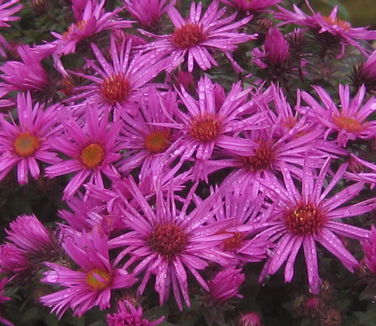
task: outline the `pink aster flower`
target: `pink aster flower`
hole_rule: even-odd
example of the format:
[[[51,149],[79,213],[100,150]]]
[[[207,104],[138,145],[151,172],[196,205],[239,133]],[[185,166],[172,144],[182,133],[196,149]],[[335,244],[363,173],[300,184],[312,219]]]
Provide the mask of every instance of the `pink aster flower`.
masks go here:
[[[125,159],[120,161],[120,171],[128,173],[135,168],[141,166],[140,177],[147,175],[154,163],[154,161],[166,156],[165,154],[171,151],[171,146],[176,138],[176,131],[172,128],[159,126],[158,123],[167,123],[175,114],[178,109],[178,103],[175,92],[170,91],[163,94],[158,92],[153,86],[148,90],[147,98],[140,98],[140,106],[135,116],[131,116],[124,112],[120,112],[124,122],[122,130],[122,136],[120,139],[127,150]]]
[[[353,204],[346,204],[353,198],[358,195],[365,185],[360,181],[344,188],[330,197],[331,192],[341,179],[346,171],[347,164],[341,165],[329,182],[328,177],[330,170],[330,159],[328,158],[316,178],[308,160],[304,164],[301,192],[296,186],[289,172],[285,171],[283,187],[280,183],[270,184],[270,191],[269,196],[276,206],[271,218],[268,222],[268,228],[257,235],[270,237],[277,244],[264,268],[261,279],[268,274],[274,274],[285,262],[285,281],[290,283],[294,274],[294,264],[299,250],[303,247],[307,268],[309,288],[312,293],[317,294],[320,288],[316,242],[320,244],[340,260],[347,269],[353,271],[359,262],[353,257],[336,234],[360,240],[368,239],[370,231],[344,223],[342,219],[364,214],[376,208],[376,204],[374,199],[367,200]]]
[[[191,157],[193,153],[196,153],[196,158],[205,160],[210,158],[214,150],[219,148],[236,150],[237,146],[237,139],[231,135],[241,131],[260,128],[258,125],[264,118],[262,113],[253,115],[245,119],[241,119],[241,114],[249,109],[252,103],[247,101],[250,90],[243,90],[240,82],[233,84],[231,89],[224,99],[221,96],[217,97],[216,87],[206,75],[198,81],[198,100],[194,99],[183,87],[181,90],[180,97],[182,102],[185,106],[187,113],[180,110],[176,111],[176,123],[160,123],[159,125],[180,130],[180,136],[174,145],[177,149],[173,155],[181,155],[183,161]]]
[[[22,9],[22,4],[19,4],[19,0],[0,0],[0,27],[8,27],[10,26],[7,22],[19,20],[19,17],[13,16],[14,14]]]
[[[67,134],[65,138],[57,138],[55,141],[55,149],[65,154],[69,159],[50,166],[46,169],[46,175],[50,178],[71,173],[77,173],[71,179],[65,188],[64,193],[64,198],[68,199],[72,197],[86,180],[89,179],[89,183],[93,183],[103,187],[103,179],[102,174],[106,175],[110,180],[114,180],[120,177],[113,163],[120,158],[119,150],[118,137],[121,125],[119,121],[110,123],[107,110],[102,116],[99,116],[97,107],[92,103],[86,109],[86,123],[84,127],[80,127],[77,121],[70,118],[64,123]]]
[[[208,261],[224,265],[231,256],[220,251],[217,247],[221,241],[229,236],[216,233],[224,227],[223,223],[212,224],[208,226],[204,224],[213,214],[215,209],[213,205],[215,197],[211,197],[188,213],[187,209],[192,203],[197,184],[191,188],[185,199],[181,198],[183,206],[180,210],[175,203],[175,197],[173,193],[167,193],[167,200],[157,192],[156,201],[152,200],[150,205],[140,191],[135,183],[131,180],[130,189],[134,202],[130,203],[123,197],[123,201],[125,206],[122,211],[124,226],[126,232],[109,241],[110,247],[125,247],[119,255],[117,261],[129,254],[129,258],[124,265],[124,269],[136,264],[133,269],[135,276],[144,273],[142,281],[138,289],[139,293],[143,293],[146,285],[154,273],[155,275],[155,289],[159,295],[159,300],[161,305],[166,302],[172,288],[178,308],[182,309],[182,297],[187,305],[190,305],[188,281],[188,271],[205,290],[209,290],[208,284],[198,272],[208,267]]]
[[[211,52],[219,50],[225,54],[232,63],[236,65],[230,54],[237,48],[237,44],[246,42],[256,38],[257,34],[251,35],[243,33],[238,33],[237,29],[243,26],[251,20],[251,16],[244,18],[238,22],[234,22],[236,13],[224,18],[225,8],[219,9],[219,1],[213,0],[202,16],[202,3],[191,2],[189,18],[185,19],[181,16],[177,9],[171,6],[166,10],[175,28],[174,32],[170,35],[155,35],[144,32],[148,35],[160,39],[141,48],[148,50],[156,50],[160,53],[170,56],[170,63],[167,70],[171,71],[186,60],[187,55],[188,71],[192,72],[195,61],[202,70],[206,70],[217,64]],[[240,70],[240,67],[235,68]]]
[[[312,13],[312,17],[306,14],[295,5],[293,7],[295,12],[291,12],[279,6],[280,13],[276,14],[275,17],[287,23],[291,23],[303,26],[307,26],[315,31],[320,35],[328,34],[335,37],[340,43],[342,48],[339,57],[343,56],[345,49],[345,45],[348,44],[354,46],[363,54],[367,54],[367,50],[362,46],[359,40],[376,40],[376,31],[368,30],[365,27],[353,28],[349,22],[344,21],[337,17],[338,10],[338,6],[335,6],[329,16],[323,16],[319,13],[314,12],[307,0],[306,3]]]
[[[49,252],[55,248],[55,242],[53,236],[37,218],[33,215],[22,215],[17,217],[14,221],[9,224],[9,230],[6,230],[7,235],[6,239],[14,244],[23,251],[28,254],[40,254]]]
[[[276,4],[280,2],[282,0],[221,0],[222,2],[226,4],[240,9],[245,11],[249,11],[253,12],[257,11],[261,11]]]
[[[79,270],[73,270],[55,263],[45,263],[50,270],[45,272],[42,281],[47,283],[59,285],[65,288],[54,293],[40,297],[40,301],[45,305],[52,308],[52,312],[56,313],[60,318],[69,307],[73,310],[75,315],[80,317],[87,311],[95,306],[103,310],[110,306],[111,290],[131,287],[136,281],[135,277],[127,273],[125,269],[118,269],[110,262],[107,239],[99,230],[94,230],[90,233],[72,233],[70,237],[66,237],[63,241],[63,247],[68,256],[79,266]]]
[[[136,307],[128,300],[118,302],[118,309],[117,313],[107,315],[107,325],[110,326],[156,326],[160,324],[164,321],[165,317],[162,317],[152,322],[151,322],[144,318],[142,308],[140,307]]]
[[[141,25],[150,28],[155,28],[158,24],[162,15],[166,12],[167,8],[171,5],[171,0],[123,0],[125,9],[129,11],[133,17],[135,17]]]
[[[209,294],[211,301],[219,303],[223,303],[235,297],[242,298],[243,296],[239,294],[239,290],[245,279],[245,275],[241,271],[241,269],[237,269],[233,267],[227,267],[222,270],[216,274],[216,275],[212,280],[208,282],[209,288]]]
[[[3,273],[11,275],[16,275],[21,272],[28,270],[30,267],[30,263],[27,257],[25,252],[16,246],[10,243],[7,243],[0,245],[0,273]]]
[[[17,47],[17,51],[21,58],[22,62],[18,61],[8,61],[0,67],[0,71],[4,74],[0,75],[3,81],[0,84],[0,90],[8,92],[15,91],[42,91],[48,88],[49,84],[49,81],[47,73],[41,64],[41,56],[37,53],[32,51],[31,47],[24,45]]]
[[[334,132],[338,133],[336,138],[339,145],[343,147],[347,144],[348,140],[354,140],[358,138],[365,139],[371,138],[375,135],[376,129],[376,122],[367,119],[376,109],[376,98],[372,97],[364,104],[362,104],[366,91],[365,86],[361,86],[354,98],[350,99],[350,90],[348,85],[339,85],[339,89],[340,107],[336,105],[327,92],[322,88],[318,86],[313,86],[318,94],[323,104],[319,104],[313,97],[306,92],[301,93],[302,97],[311,108],[309,111],[319,122],[327,128],[324,136],[325,138]]]
[[[97,46],[92,43],[92,49],[100,66],[92,61],[88,62],[88,66],[96,73],[88,75],[79,73],[74,73],[77,75],[92,82],[91,84],[84,86],[76,87],[74,91],[80,94],[70,98],[70,101],[84,98],[86,102],[94,102],[106,107],[117,107],[120,111],[126,109],[134,113],[138,107],[135,103],[146,93],[145,85],[162,71],[166,66],[166,60],[160,60],[155,56],[137,54],[131,55],[132,41],[125,42],[124,40],[118,47],[113,36],[111,37],[110,54],[111,62],[107,61]]]
[[[8,283],[8,279],[6,278],[2,278],[0,281],[0,305],[10,300],[12,298],[8,298],[10,297],[4,295],[4,289],[7,283]],[[14,324],[4,318],[0,315],[0,323],[1,323],[7,326],[14,326]]]
[[[76,47],[79,42],[105,30],[109,30],[127,28],[131,27],[132,22],[117,19],[116,16],[123,8],[119,7],[111,12],[104,12],[104,6],[107,0],[87,0],[84,8],[82,12],[82,4],[73,3],[74,7],[73,6],[76,22],[69,26],[68,30],[62,34],[51,32],[58,39],[54,42],[56,45],[56,53],[60,55],[72,53],[76,51]]]
[[[58,121],[60,106],[55,105],[44,108],[38,103],[33,106],[30,93],[26,94],[19,93],[17,96],[17,108],[18,122],[9,122],[2,116],[0,116],[0,151],[2,154],[0,158],[0,180],[4,178],[13,167],[17,165],[18,183],[23,184],[28,183],[28,174],[29,170],[34,179],[39,178],[40,172],[40,168],[37,161],[40,161],[51,164],[58,162],[59,160],[55,153],[51,152],[51,139],[57,132],[56,124]]]
[[[367,91],[371,91],[372,92],[376,91],[376,49],[365,61],[361,63],[354,69],[353,76],[352,75],[353,82],[358,88],[362,86],[364,84],[366,87]]]
[[[364,262],[366,266],[372,273],[376,274],[376,230],[375,226],[371,226],[371,233],[369,239],[366,240],[362,242],[362,245],[365,256]]]

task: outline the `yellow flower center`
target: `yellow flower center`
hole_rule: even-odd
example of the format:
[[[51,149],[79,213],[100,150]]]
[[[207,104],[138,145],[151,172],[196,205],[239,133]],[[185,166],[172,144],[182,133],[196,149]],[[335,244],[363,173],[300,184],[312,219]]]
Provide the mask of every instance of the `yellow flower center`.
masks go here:
[[[17,154],[22,157],[27,157],[31,156],[36,152],[40,145],[40,141],[38,137],[32,135],[28,132],[23,132],[25,133],[20,133],[16,138],[13,143],[14,149]]]
[[[112,280],[112,276],[109,272],[96,268],[92,270],[91,270],[87,273],[86,282],[93,290],[102,290],[109,286],[110,285]]]
[[[100,165],[103,161],[105,152],[103,146],[99,144],[95,143],[88,145],[82,149],[80,156],[82,162],[87,168],[92,169]]]

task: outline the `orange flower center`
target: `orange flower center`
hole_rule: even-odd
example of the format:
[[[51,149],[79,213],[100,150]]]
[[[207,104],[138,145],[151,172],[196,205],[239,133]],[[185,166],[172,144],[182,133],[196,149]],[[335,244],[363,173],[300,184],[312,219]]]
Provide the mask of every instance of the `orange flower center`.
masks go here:
[[[36,152],[40,145],[40,141],[38,137],[32,135],[28,132],[23,132],[25,133],[20,133],[15,139],[13,144],[15,152],[20,156],[23,157],[27,157],[31,156]]]
[[[243,235],[241,233],[237,232],[232,232],[229,234],[233,234],[233,236],[223,241],[223,250],[228,251],[233,251],[239,248],[242,243],[243,239]],[[230,233],[228,232],[222,232],[225,233]]]
[[[170,143],[169,139],[170,135],[169,131],[153,131],[145,137],[145,147],[149,152],[154,153],[161,153],[163,152],[169,147]]]
[[[288,230],[292,233],[296,235],[311,235],[315,234],[322,229],[326,221],[325,215],[316,207],[312,204],[308,203],[300,203],[295,207],[286,211],[284,215],[285,224]]]
[[[96,167],[101,164],[104,158],[105,151],[102,145],[95,143],[88,145],[82,149],[80,156],[82,162],[87,168],[92,169]]]
[[[260,141],[258,148],[255,151],[254,155],[248,156],[250,157],[245,157],[241,158],[245,167],[249,169],[252,172],[261,171],[266,170],[271,168],[274,159],[274,155],[272,147],[270,144],[264,141]]]
[[[344,30],[347,31],[351,29],[351,25],[349,22],[342,20],[341,19],[332,17],[324,16],[323,19],[329,24],[334,26],[334,25],[338,26]]]
[[[80,31],[84,31],[86,27],[87,23],[87,21],[85,20],[80,20],[80,21],[69,26],[68,30],[67,31],[63,33],[62,38],[65,39],[69,39],[71,38],[73,33],[78,29]]]
[[[211,142],[217,138],[221,130],[221,124],[216,114],[202,114],[192,119],[190,125],[189,136],[196,140],[203,142]]]
[[[112,105],[116,103],[120,103],[126,100],[130,94],[131,88],[129,81],[123,74],[119,73],[120,74],[115,74],[109,77],[103,81],[100,87],[100,92],[103,99],[108,103]]]
[[[177,225],[170,223],[155,226],[153,231],[150,235],[147,241],[152,250],[159,253],[163,256],[168,259],[173,259],[176,255],[181,253],[185,248],[188,242],[188,238],[184,231]]]
[[[192,23],[187,24],[175,29],[175,30],[171,37],[171,41],[174,46],[181,49],[186,49],[197,45],[204,41],[208,38],[200,25]]]
[[[91,289],[96,290],[102,290],[109,286],[110,285],[112,280],[112,276],[109,272],[96,268],[87,273],[86,282],[90,287]]]
[[[364,125],[359,121],[355,119],[348,117],[345,116],[341,114],[333,118],[333,121],[339,129],[341,129],[345,130],[349,132],[359,132],[363,130],[364,130]]]

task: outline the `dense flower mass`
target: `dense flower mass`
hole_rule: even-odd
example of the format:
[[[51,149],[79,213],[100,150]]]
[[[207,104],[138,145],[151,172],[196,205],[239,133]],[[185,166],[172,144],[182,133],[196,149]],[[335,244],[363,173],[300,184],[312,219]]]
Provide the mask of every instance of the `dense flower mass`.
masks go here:
[[[147,326],[281,325],[373,325],[376,269],[376,238],[375,219],[376,197],[376,51],[372,48],[376,33],[371,27],[355,27],[344,7],[329,1],[328,17],[307,1],[269,0],[207,0],[203,1],[153,0],[75,0],[65,1],[33,0],[23,4],[18,0],[0,0],[0,240],[0,323],[7,325],[70,325]]]

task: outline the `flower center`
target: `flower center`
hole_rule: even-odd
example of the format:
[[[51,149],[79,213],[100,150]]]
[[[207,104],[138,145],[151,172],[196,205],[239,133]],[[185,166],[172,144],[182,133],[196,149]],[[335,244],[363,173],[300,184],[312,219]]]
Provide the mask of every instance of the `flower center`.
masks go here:
[[[233,251],[239,248],[243,240],[243,237],[241,233],[237,232],[233,233],[232,232],[229,234],[233,234],[234,235],[230,238],[224,240],[223,243],[223,250],[226,251]],[[223,232],[225,233],[229,233],[230,232]]]
[[[104,80],[100,86],[100,92],[103,99],[108,103],[112,105],[116,103],[120,103],[126,100],[130,94],[131,88],[129,81],[123,74],[119,73],[120,74],[115,74],[111,76]]]
[[[102,290],[109,286],[112,280],[112,277],[110,273],[106,271],[96,268],[92,270],[91,270],[87,273],[86,282],[93,290]]]
[[[80,21],[69,26],[68,30],[67,31],[63,33],[62,38],[68,40],[66,39],[71,39],[74,34],[74,32],[78,30],[82,32],[83,31],[85,30],[87,24],[87,20],[80,20]]]
[[[154,153],[161,153],[163,152],[169,147],[170,143],[169,139],[170,135],[169,131],[162,131],[158,130],[160,131],[154,131],[149,134],[145,137],[145,147],[149,152]]]
[[[187,24],[175,29],[175,30],[171,37],[171,41],[174,46],[178,48],[183,49],[189,48],[197,45],[206,40],[207,38],[201,26],[197,24],[191,23]]]
[[[321,230],[326,221],[326,218],[322,212],[318,208],[313,205],[309,203],[299,203],[297,206],[285,212],[284,217],[285,223],[288,230],[292,233],[296,235],[310,235],[317,234],[317,232]]]
[[[341,114],[333,118],[333,120],[336,125],[339,129],[341,129],[345,130],[349,132],[359,132],[363,130],[364,128],[362,122],[352,118],[345,116]]]
[[[188,242],[188,238],[184,231],[180,227],[176,225],[171,223],[167,223],[156,226],[151,234],[148,239],[148,244],[154,251],[159,253],[163,256],[168,259],[173,259],[176,255],[181,253],[185,248]]]
[[[221,130],[221,124],[216,114],[202,114],[192,119],[190,125],[189,136],[196,140],[203,142],[210,142],[216,139]]]
[[[264,141],[260,141],[258,148],[255,151],[254,155],[247,157],[243,157],[242,160],[245,166],[252,172],[261,171],[269,169],[271,169],[274,158],[274,154],[271,144]]]
[[[105,152],[103,146],[99,144],[95,143],[94,144],[90,144],[85,147],[81,152],[80,157],[82,162],[87,168],[92,169],[96,167],[101,164],[104,158],[104,154]]]
[[[40,141],[38,137],[32,135],[28,132],[23,132],[25,133],[20,133],[16,138],[13,143],[14,149],[17,154],[22,157],[28,157],[32,155],[36,152],[40,145]]]
[[[349,22],[342,20],[341,19],[332,17],[324,16],[323,18],[327,23],[331,25],[340,27],[341,28],[346,31],[350,30],[351,29],[351,25]]]

